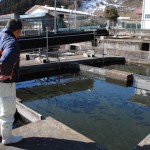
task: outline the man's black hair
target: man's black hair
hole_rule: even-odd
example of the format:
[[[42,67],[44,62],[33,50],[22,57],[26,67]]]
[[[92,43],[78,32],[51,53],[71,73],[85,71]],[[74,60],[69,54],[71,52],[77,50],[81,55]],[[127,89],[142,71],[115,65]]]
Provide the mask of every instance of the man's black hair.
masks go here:
[[[11,32],[15,31],[19,29],[22,29],[22,22],[18,19],[12,19],[8,21],[6,26],[8,30],[12,31]]]

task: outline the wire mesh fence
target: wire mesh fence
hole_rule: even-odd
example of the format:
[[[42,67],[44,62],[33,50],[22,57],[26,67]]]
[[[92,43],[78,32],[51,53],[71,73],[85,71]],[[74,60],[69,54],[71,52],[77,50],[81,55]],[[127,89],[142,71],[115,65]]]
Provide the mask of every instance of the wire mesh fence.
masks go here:
[[[21,20],[23,24],[22,36],[29,36],[33,35],[38,36],[47,34],[46,33],[46,32],[47,27],[50,33],[54,33],[56,28],[56,32],[64,32],[81,31],[86,31],[99,28],[105,28],[106,26],[106,20],[103,18],[67,18],[61,19],[63,18],[58,18],[56,23],[56,27],[54,27],[54,18],[24,18],[26,19],[21,19]],[[0,20],[0,29],[4,28],[8,20],[4,18]]]

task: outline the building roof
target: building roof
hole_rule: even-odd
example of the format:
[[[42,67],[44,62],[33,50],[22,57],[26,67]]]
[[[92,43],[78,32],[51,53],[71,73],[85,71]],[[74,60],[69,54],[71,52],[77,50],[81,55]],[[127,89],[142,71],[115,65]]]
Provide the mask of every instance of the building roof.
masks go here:
[[[14,13],[10,14],[0,15],[0,19],[5,20],[13,19],[17,17],[18,16]]]
[[[34,18],[37,18],[46,16],[47,13],[42,12],[40,13],[33,14],[25,15],[20,15],[20,19]]]
[[[130,17],[125,17],[121,16],[116,19],[121,20],[130,20],[132,18]]]
[[[40,5],[36,5],[34,6],[25,13],[27,15],[40,12],[40,11],[48,13],[53,12],[55,11],[55,7],[51,7],[46,5],[44,6]],[[56,8],[57,13],[60,14],[66,14],[71,15],[69,14],[84,15],[88,16],[92,15],[86,12],[73,10],[68,9],[64,9],[63,7],[61,8]]]

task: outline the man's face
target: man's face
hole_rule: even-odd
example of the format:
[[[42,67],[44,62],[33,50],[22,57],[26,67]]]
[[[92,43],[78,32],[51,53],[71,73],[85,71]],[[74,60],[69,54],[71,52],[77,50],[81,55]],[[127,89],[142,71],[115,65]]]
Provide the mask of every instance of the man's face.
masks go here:
[[[17,38],[19,38],[21,34],[21,29],[17,29],[17,30],[13,32],[14,36]]]

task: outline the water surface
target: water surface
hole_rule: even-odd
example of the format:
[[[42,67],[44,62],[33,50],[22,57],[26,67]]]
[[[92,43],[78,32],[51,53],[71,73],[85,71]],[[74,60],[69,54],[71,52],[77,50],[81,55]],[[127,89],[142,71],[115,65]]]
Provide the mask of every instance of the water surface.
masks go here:
[[[136,100],[132,98],[135,96],[135,88],[131,87],[126,87],[108,83],[103,79],[98,79],[92,78],[85,76],[81,76],[76,74],[70,75],[62,75],[59,79],[57,76],[53,77],[39,79],[25,82],[21,82],[17,84],[17,94],[19,98],[23,99],[23,103],[27,106],[31,108],[41,114],[45,117],[51,116],[60,121],[79,132],[95,141],[103,145],[110,150],[130,150],[140,142],[144,138],[149,134],[150,130],[150,108],[140,103],[136,103]],[[144,99],[148,100],[149,96]]]

